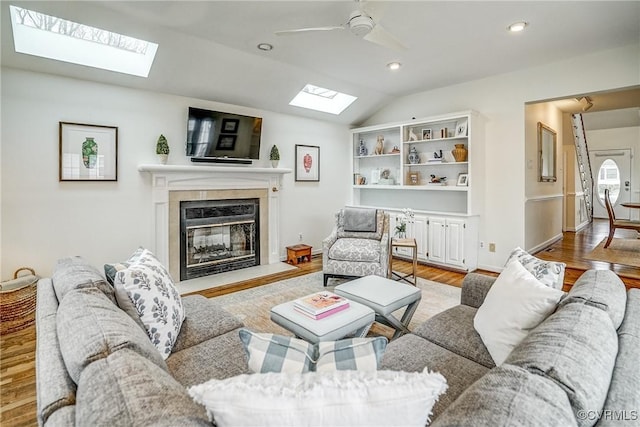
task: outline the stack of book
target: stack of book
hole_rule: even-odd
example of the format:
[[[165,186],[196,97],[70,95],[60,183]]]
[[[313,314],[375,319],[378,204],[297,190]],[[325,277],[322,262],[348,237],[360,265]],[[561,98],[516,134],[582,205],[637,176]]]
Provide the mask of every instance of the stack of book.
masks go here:
[[[303,314],[314,319],[319,320],[346,309],[349,307],[349,301],[343,297],[327,291],[323,291],[305,296],[294,301],[294,309]]]

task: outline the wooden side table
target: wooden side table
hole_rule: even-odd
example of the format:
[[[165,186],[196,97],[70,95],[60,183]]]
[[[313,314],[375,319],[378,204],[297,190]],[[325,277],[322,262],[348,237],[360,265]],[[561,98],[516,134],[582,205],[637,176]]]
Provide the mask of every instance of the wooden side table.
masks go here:
[[[303,263],[306,256],[306,261],[311,261],[311,252],[312,246],[304,244],[296,244],[298,245],[290,246],[286,247],[287,251],[287,263],[290,263],[294,265],[297,265],[299,261]]]
[[[391,251],[389,263],[389,269],[388,278],[400,281],[404,281],[415,286],[417,285],[417,278],[416,274],[417,270],[417,243],[415,238],[391,238]],[[395,247],[404,248],[408,248],[412,250],[413,265],[412,268],[412,274],[401,274],[393,272],[392,266],[393,264],[393,250]],[[413,282],[408,278],[413,277]]]

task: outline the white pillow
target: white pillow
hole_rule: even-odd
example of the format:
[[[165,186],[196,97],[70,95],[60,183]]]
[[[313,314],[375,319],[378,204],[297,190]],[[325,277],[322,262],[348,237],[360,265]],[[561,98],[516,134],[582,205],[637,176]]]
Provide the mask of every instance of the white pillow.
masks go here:
[[[474,318],[474,326],[497,366],[501,365],[513,349],[517,345],[526,337],[530,330],[534,328],[553,312],[564,293],[541,283],[516,260],[510,261],[489,290],[483,303],[479,308]]]
[[[134,307],[151,341],[160,352],[164,359],[168,358],[178,335],[185,317],[185,313],[180,296],[167,270],[149,250],[145,249],[138,260],[134,262],[125,269],[117,272],[114,281],[117,294],[126,293]]]
[[[561,262],[546,261],[538,258],[530,254],[519,247],[517,247],[512,252],[506,262],[505,265],[509,263],[511,260],[516,259],[537,279],[543,284],[553,288],[562,290],[564,282],[564,276],[566,264]]]
[[[425,372],[379,371],[347,371],[295,373],[273,373],[242,375],[222,380],[212,380],[188,389],[189,393],[196,402],[205,406],[210,419],[218,427],[248,426],[252,425],[285,427],[290,426],[425,426],[434,404],[447,388],[446,379],[440,373],[431,373],[425,368]]]

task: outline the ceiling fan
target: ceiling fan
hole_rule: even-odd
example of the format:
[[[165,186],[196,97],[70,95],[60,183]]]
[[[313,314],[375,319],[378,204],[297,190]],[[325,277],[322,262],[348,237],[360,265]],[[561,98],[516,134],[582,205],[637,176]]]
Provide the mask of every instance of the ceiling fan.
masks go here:
[[[378,23],[380,19],[371,16],[376,14],[371,11],[365,11],[362,3],[356,0],[360,7],[350,13],[346,23],[336,26],[314,27],[276,31],[275,34],[279,36],[284,35],[294,35],[309,32],[319,31],[348,30],[353,34],[365,40],[391,49],[400,50],[406,50],[406,48],[398,39],[385,29]]]

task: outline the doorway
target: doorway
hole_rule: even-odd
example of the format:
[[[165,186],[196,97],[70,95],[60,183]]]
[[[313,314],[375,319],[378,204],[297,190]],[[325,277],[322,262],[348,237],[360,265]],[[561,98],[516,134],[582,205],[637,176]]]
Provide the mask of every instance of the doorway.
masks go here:
[[[631,178],[631,149],[609,149],[607,150],[591,150],[590,155],[591,167],[593,172],[594,184],[593,216],[596,218],[608,218],[604,200],[604,195],[605,189],[609,189],[611,202],[617,219],[629,219],[629,209],[619,205],[631,200],[630,182]]]

